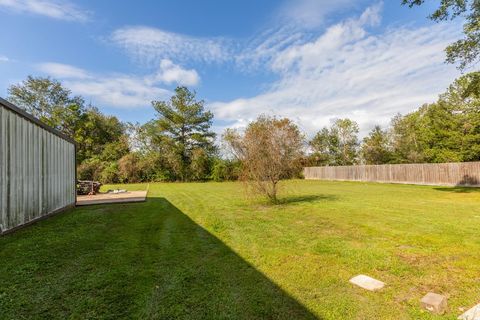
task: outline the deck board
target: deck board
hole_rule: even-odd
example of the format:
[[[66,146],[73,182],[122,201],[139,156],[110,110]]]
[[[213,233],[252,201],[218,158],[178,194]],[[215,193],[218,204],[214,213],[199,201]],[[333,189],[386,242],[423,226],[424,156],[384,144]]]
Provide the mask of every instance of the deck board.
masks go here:
[[[128,191],[130,192],[116,194],[110,193],[103,193],[95,195],[90,195],[92,196],[87,195],[77,196],[77,200],[76,205],[81,206],[99,204],[127,203],[132,202],[142,202],[146,200],[147,191]]]

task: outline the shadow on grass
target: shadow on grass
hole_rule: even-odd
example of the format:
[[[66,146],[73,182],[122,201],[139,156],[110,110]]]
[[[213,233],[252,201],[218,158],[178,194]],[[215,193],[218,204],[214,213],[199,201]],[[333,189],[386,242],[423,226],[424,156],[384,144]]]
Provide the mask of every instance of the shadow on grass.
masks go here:
[[[338,197],[334,195],[305,195],[303,196],[289,196],[283,197],[278,200],[278,204],[284,205],[283,204],[305,203],[309,203],[319,201],[330,201],[337,200]]]
[[[146,203],[101,206],[102,212],[86,207],[45,221],[0,240],[0,283],[0,307],[7,318],[73,318],[212,319],[318,319],[314,314],[208,231],[197,224],[165,198],[149,198]],[[316,200],[308,197],[304,201]]]
[[[476,193],[480,192],[480,188],[478,187],[466,187],[458,186],[456,187],[437,187],[433,189],[435,190],[444,192],[457,193]]]
[[[467,174],[467,175],[462,176],[464,177],[459,181],[458,182],[455,187],[440,187],[434,188],[435,190],[447,192],[460,193],[469,193],[480,192],[480,188],[479,187],[480,183],[476,177]]]

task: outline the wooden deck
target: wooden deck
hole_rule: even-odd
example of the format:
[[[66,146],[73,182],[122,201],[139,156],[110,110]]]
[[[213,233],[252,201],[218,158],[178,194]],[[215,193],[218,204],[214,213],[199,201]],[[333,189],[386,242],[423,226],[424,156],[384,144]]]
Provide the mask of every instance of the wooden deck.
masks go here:
[[[100,204],[127,203],[132,202],[142,202],[146,201],[147,191],[128,191],[130,192],[116,194],[110,193],[102,193],[95,195],[91,196],[87,195],[77,196],[77,200],[76,205],[79,206],[91,205]]]

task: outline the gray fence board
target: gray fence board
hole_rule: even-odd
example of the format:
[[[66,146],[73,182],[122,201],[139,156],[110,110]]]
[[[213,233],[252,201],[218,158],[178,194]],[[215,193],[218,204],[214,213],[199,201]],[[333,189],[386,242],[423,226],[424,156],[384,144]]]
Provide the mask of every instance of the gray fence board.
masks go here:
[[[448,163],[408,164],[376,165],[340,166],[316,167],[308,167],[304,168],[304,173],[305,179],[320,180],[368,181],[373,182],[396,183],[430,185],[461,186],[480,186],[480,162],[467,162],[463,163]]]

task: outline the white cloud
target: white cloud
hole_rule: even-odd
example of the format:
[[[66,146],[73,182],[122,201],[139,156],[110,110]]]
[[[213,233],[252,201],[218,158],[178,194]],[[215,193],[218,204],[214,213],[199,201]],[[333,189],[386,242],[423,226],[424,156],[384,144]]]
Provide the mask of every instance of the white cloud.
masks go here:
[[[329,0],[287,0],[280,8],[277,13],[277,18],[283,23],[296,25],[305,28],[314,28],[323,25],[325,22],[325,18],[330,14],[358,5],[361,0],[337,0],[333,1]]]
[[[331,26],[320,36],[312,41],[298,45],[294,45],[272,55],[272,68],[276,71],[285,71],[289,72],[294,68],[302,68],[301,72],[305,72],[312,68],[321,69],[333,64],[331,58],[334,58],[337,53],[347,46],[363,39],[367,37],[367,31],[365,27],[374,26],[380,24],[380,15],[381,5],[376,5],[366,9],[358,19],[349,19],[344,22]]]
[[[167,59],[179,61],[185,61],[190,60],[202,62],[220,62],[228,59],[229,54],[225,40],[212,38],[197,38],[165,31],[155,28],[140,26],[122,28],[114,31],[111,37],[112,41],[126,50],[130,55],[139,60],[149,63],[158,63],[163,59]]]
[[[235,125],[242,125],[262,113],[267,113],[290,117],[298,122],[304,130],[311,134],[331,122],[334,118],[348,117],[358,122],[364,134],[375,124],[387,125],[393,115],[399,112],[404,113],[409,112],[426,102],[433,101],[458,74],[454,67],[444,64],[444,48],[459,36],[457,26],[441,24],[420,28],[399,27],[388,29],[378,35],[369,31],[370,27],[380,22],[380,6],[369,7],[358,19],[349,19],[331,26],[321,35],[311,40],[269,52],[269,62],[266,66],[279,75],[279,80],[271,84],[269,89],[257,96],[239,99],[228,102],[218,102],[211,104],[217,119]]]
[[[103,76],[87,79],[69,79],[64,81],[67,87],[71,89],[74,93],[88,97],[94,98],[97,103],[113,107],[124,108],[136,108],[148,106],[152,100],[165,99],[172,94],[166,89],[150,84],[144,78],[125,75],[112,75],[110,76]]]
[[[80,9],[76,6],[68,2],[60,0],[0,0],[0,7],[14,12],[35,14],[61,20],[85,22],[89,19],[90,13]]]
[[[170,60],[166,59],[161,59],[160,66],[158,72],[150,78],[151,81],[156,82],[162,82],[167,84],[176,83],[180,85],[190,86],[194,86],[198,84],[200,80],[200,78],[196,70],[191,69],[189,70],[184,69],[180,66],[175,64]]]
[[[1,55],[0,56],[0,62],[9,62],[10,60],[8,57]]]
[[[84,70],[70,65],[50,62],[42,63],[37,66],[39,70],[52,76],[58,78],[76,78],[83,79],[92,77]]]
[[[122,74],[94,74],[82,69],[73,66],[57,63],[49,62],[38,65],[38,69],[43,72],[59,79],[70,89],[75,93],[89,98],[93,98],[97,103],[113,107],[124,108],[135,108],[148,106],[152,100],[165,99],[171,95],[171,92],[167,89],[160,87],[158,80],[152,80],[153,75],[143,76],[145,77]]]

